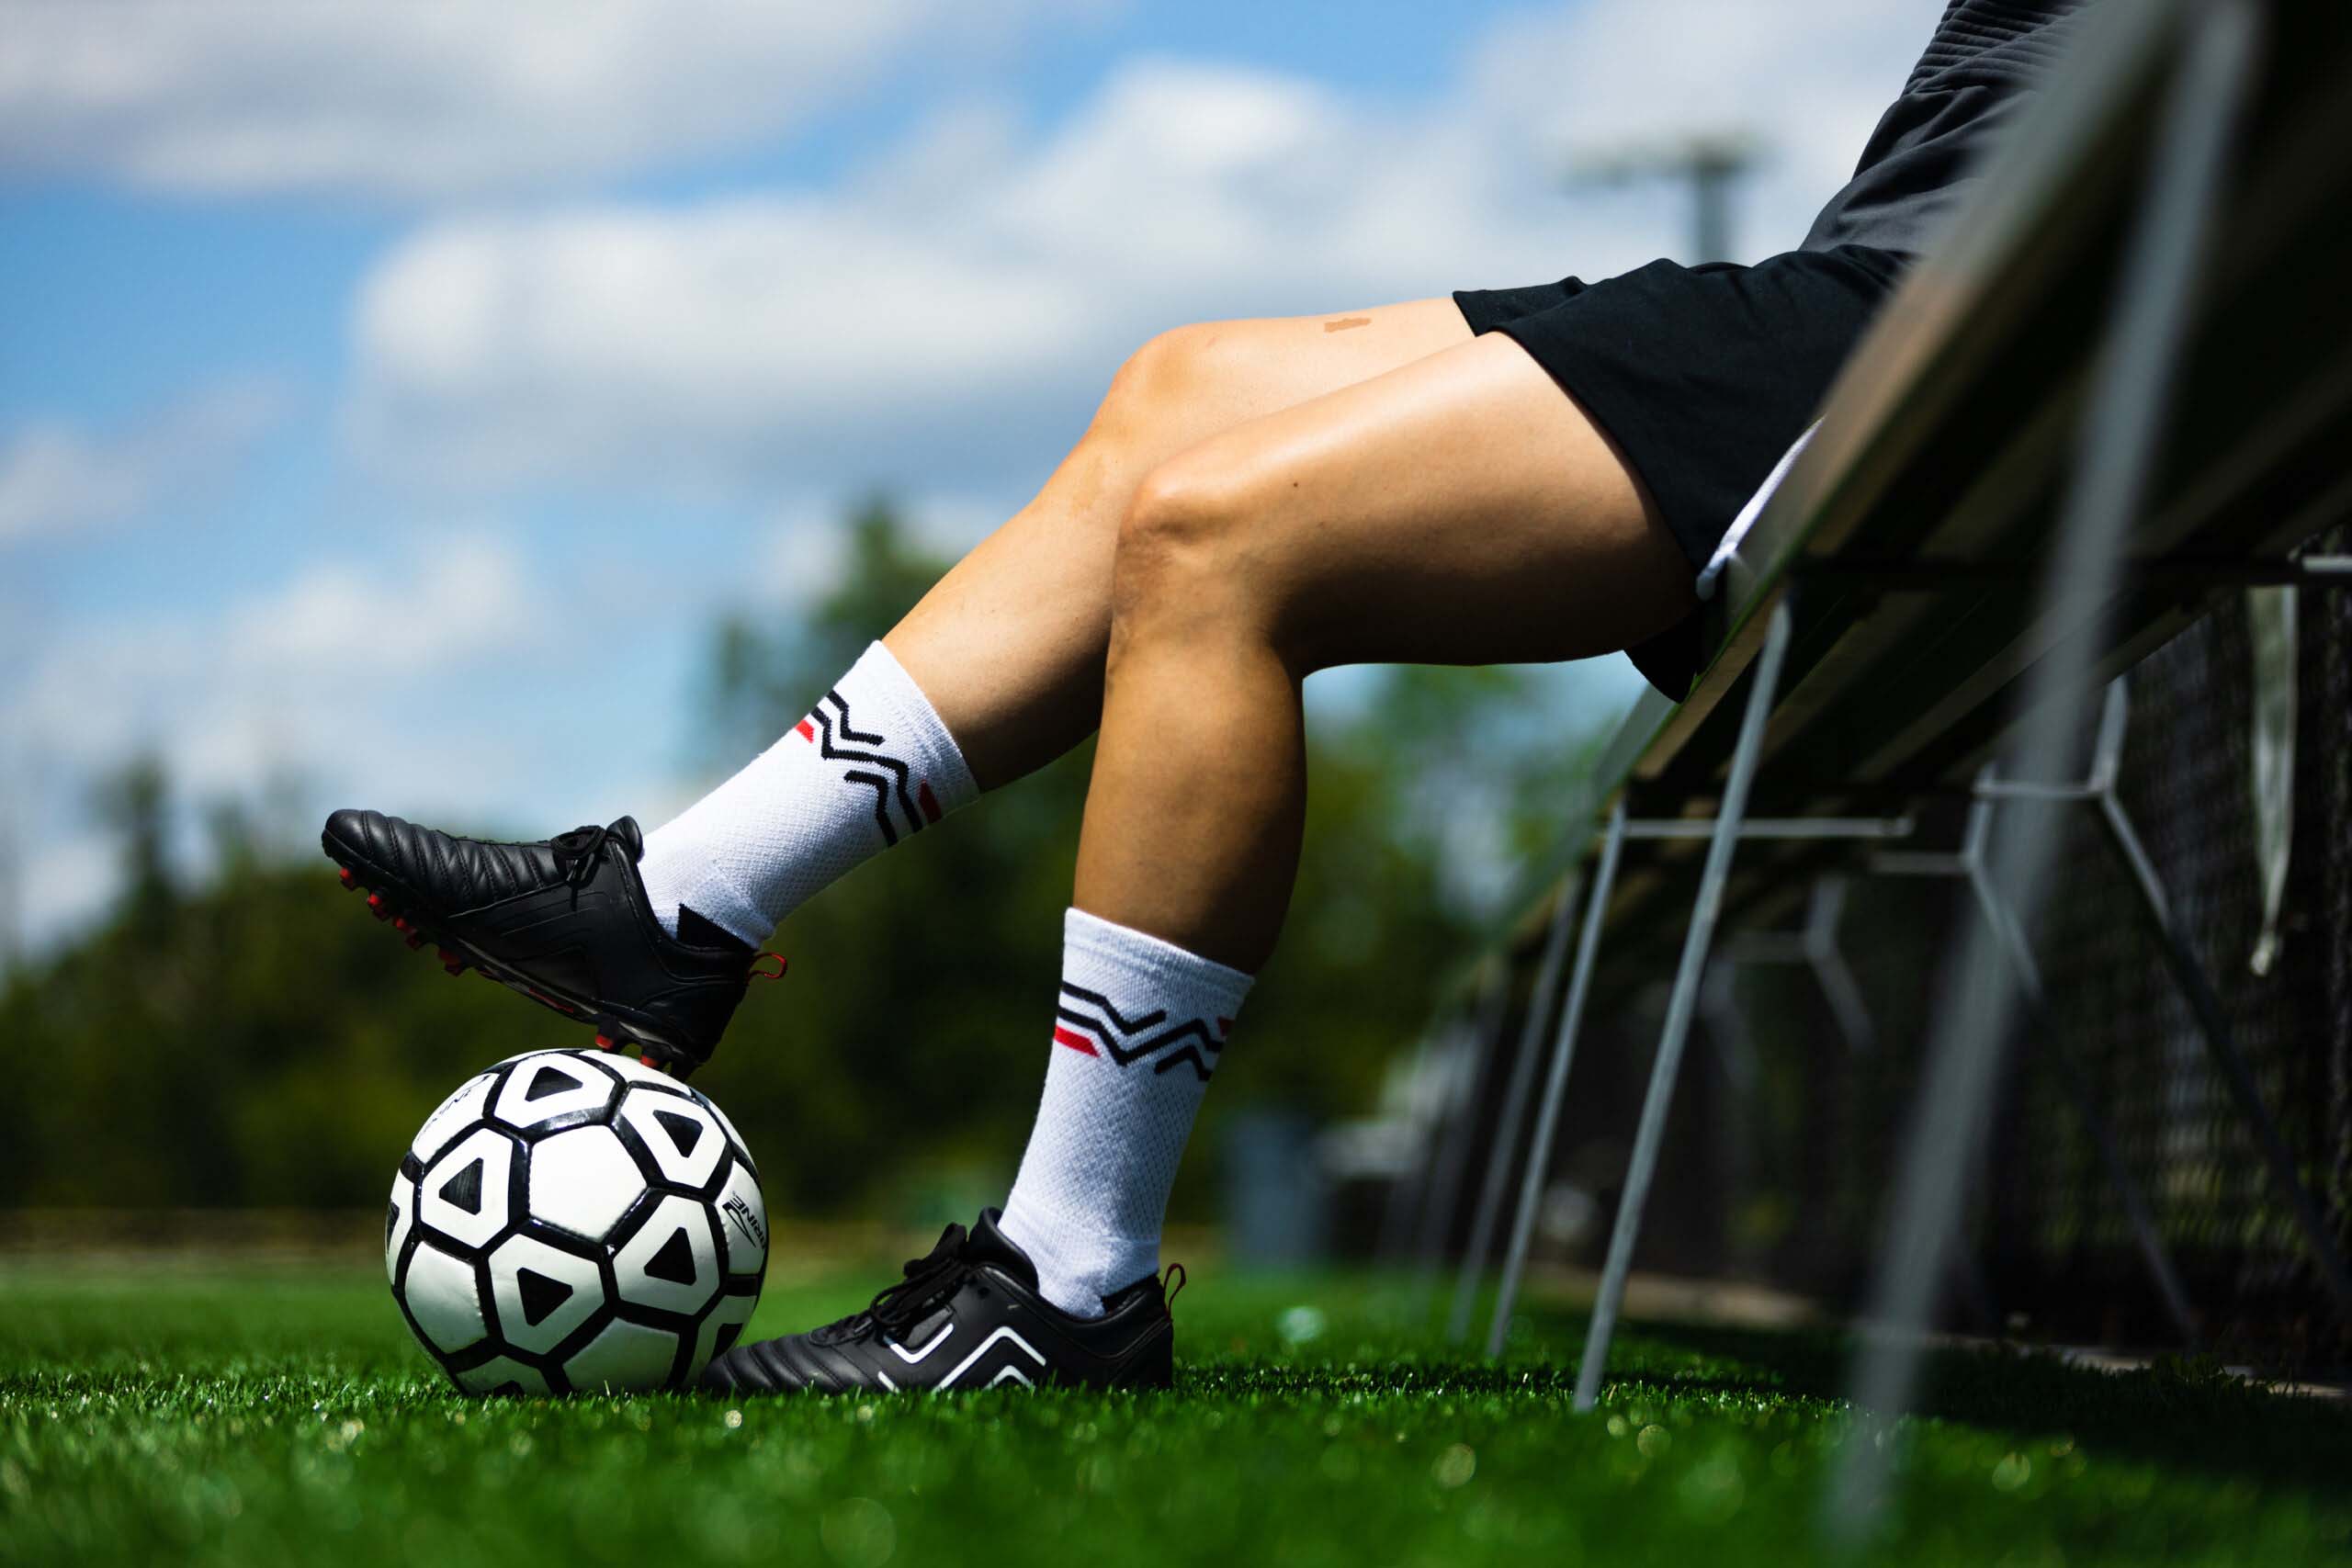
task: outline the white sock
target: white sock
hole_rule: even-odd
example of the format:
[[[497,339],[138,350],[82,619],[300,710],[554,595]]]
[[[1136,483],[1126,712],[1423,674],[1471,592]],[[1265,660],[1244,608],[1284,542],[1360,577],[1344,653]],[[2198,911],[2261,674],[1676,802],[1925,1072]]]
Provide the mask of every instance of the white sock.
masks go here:
[[[739,773],[647,838],[640,870],[651,905],[665,930],[675,936],[682,905],[755,947],[798,905],[871,856],[973,799],[979,793],[958,749],[921,690],[881,642],[875,642],[805,719]]]
[[[1040,1111],[1000,1225],[1037,1266],[1043,1294],[1057,1306],[1079,1316],[1101,1316],[1103,1297],[1158,1270],[1160,1231],[1175,1174],[1208,1079],[1252,977],[1158,939],[1071,908],[1067,912],[1061,991]]]

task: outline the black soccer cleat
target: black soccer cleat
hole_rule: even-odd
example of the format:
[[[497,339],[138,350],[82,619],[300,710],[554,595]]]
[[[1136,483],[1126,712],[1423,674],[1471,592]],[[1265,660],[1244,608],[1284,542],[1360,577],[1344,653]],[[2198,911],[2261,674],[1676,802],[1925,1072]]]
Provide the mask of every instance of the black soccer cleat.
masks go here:
[[[598,1047],[628,1049],[648,1064],[684,1077],[708,1059],[745,991],[755,956],[753,949],[691,910],[681,910],[679,938],[670,937],[652,913],[637,864],[644,849],[636,820],[626,816],[608,827],[585,826],[541,842],[501,843],[456,837],[375,811],[345,809],[330,816],[321,840],[347,888],[366,893],[369,911],[404,935],[412,950],[432,942],[450,975],[471,967],[557,1012],[594,1027]]]
[[[999,1211],[989,1209],[971,1230],[951,1224],[928,1257],[906,1263],[902,1281],[881,1292],[866,1309],[825,1327],[729,1349],[708,1363],[700,1381],[707,1391],[736,1394],[969,1389],[1004,1384],[1075,1386],[1093,1389],[1167,1387],[1172,1381],[1172,1320],[1161,1279],[1148,1276],[1106,1297],[1104,1315],[1088,1320],[1065,1313],[1039,1294],[1035,1265],[998,1227]]]

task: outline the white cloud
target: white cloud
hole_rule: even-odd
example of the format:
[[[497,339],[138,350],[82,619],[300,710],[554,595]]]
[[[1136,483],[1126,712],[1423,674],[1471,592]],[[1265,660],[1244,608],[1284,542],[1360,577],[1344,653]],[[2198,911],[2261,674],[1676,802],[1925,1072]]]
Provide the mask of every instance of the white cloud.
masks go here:
[[[320,569],[232,615],[225,631],[225,656],[235,671],[299,668],[307,679],[340,682],[374,677],[390,668],[410,675],[526,644],[548,628],[548,619],[514,552],[492,539],[470,536],[434,543],[399,576],[346,564]],[[398,659],[386,660],[386,632],[397,636]]]
[[[96,173],[148,187],[198,195],[319,191],[409,199],[486,194],[537,184],[607,177],[770,140],[914,57],[946,60],[1092,8],[1090,0],[1021,0],[975,8],[936,0],[865,0],[854,5],[781,5],[763,0],[5,0],[0,17],[0,170],[29,175]]]
[[[351,434],[383,471],[468,488],[548,480],[751,491],[839,489],[874,480],[992,491],[1056,460],[1121,355],[1156,330],[1200,317],[1340,309],[1464,288],[1605,275],[1679,245],[1685,222],[1679,191],[1566,197],[1563,172],[1577,152],[1694,126],[1752,129],[1774,154],[1743,216],[1752,254],[1792,245],[1847,170],[1933,21],[1933,0],[1828,0],[1821,26],[1735,0],[1605,0],[1508,23],[1473,49],[1449,90],[1403,109],[1288,75],[1161,60],[1129,61],[1047,136],[1025,139],[1002,109],[958,106],[876,166],[832,190],[722,199],[682,209],[611,204],[435,222],[388,255],[362,288],[355,316]]]
[[[639,767],[612,753],[611,715],[598,707],[592,682],[607,672],[596,660],[629,658],[627,627],[614,626],[589,649],[559,635],[560,609],[494,527],[419,538],[380,561],[334,563],[216,609],[79,625],[58,635],[0,699],[0,750],[9,787],[0,846],[22,856],[16,889],[26,939],[40,948],[103,906],[114,888],[114,863],[85,807],[88,788],[134,754],[158,757],[186,807],[226,798],[251,803],[274,782],[290,784],[304,807],[377,803],[455,825],[496,825],[497,814],[526,804],[556,828],[662,796],[653,757]]]
[[[124,431],[99,433],[70,422],[51,420],[28,423],[0,437],[0,545],[40,536],[70,533],[131,520],[189,486],[209,480],[277,422],[287,403],[281,389],[265,381],[243,379],[217,384]]]
[[[1200,316],[1348,305],[1434,291],[1458,280],[1524,280],[1556,272],[1566,225],[1538,203],[1523,217],[1449,174],[1419,127],[1383,123],[1317,87],[1284,79],[1161,62],[1130,66],[1045,143],[954,168],[953,148],[927,136],[906,160],[837,193],[733,199],[681,211],[608,207],[439,223],[392,254],[367,284],[356,316],[355,436],[380,462],[470,486],[544,478],[829,487],[910,476],[989,485],[1012,466],[1043,474],[1123,354],[1155,330]]]
[[[429,689],[445,671],[484,657],[528,648],[548,626],[519,558],[506,546],[478,535],[436,539],[386,565],[337,564],[308,572],[276,589],[207,613],[88,625],[67,633],[29,670],[0,719],[9,747],[70,768],[99,770],[142,748],[155,748],[192,793],[243,792],[256,781],[335,753],[346,742],[375,751],[367,739],[372,704],[388,695]]]

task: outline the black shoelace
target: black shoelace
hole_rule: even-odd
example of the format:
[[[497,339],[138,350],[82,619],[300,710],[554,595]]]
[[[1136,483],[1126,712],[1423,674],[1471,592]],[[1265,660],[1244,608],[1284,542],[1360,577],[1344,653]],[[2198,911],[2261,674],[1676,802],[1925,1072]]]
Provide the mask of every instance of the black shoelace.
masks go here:
[[[590,824],[582,826],[554,838],[548,841],[565,882],[576,891],[586,886],[601,865],[608,846],[619,840],[620,836],[610,828]]]
[[[865,1310],[833,1325],[837,1330],[849,1331],[863,1318],[896,1335],[924,1318],[933,1309],[953,1294],[966,1269],[967,1230],[961,1224],[950,1224],[927,1256],[904,1262],[902,1280],[879,1292]]]

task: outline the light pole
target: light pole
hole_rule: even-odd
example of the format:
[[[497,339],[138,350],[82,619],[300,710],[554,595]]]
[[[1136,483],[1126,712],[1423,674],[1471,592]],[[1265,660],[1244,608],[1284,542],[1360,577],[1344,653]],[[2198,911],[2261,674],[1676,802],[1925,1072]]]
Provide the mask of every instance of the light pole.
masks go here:
[[[1702,132],[1650,143],[1638,143],[1578,157],[1570,164],[1571,185],[1620,186],[1642,179],[1670,179],[1688,183],[1692,195],[1691,264],[1735,260],[1732,203],[1736,185],[1755,171],[1764,155],[1759,141],[1745,131]]]

